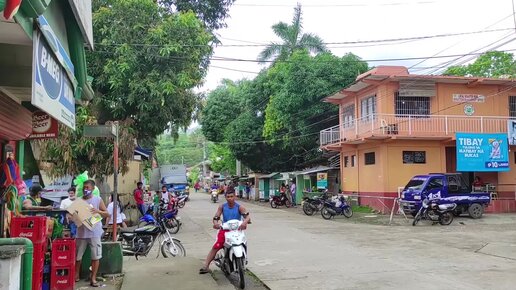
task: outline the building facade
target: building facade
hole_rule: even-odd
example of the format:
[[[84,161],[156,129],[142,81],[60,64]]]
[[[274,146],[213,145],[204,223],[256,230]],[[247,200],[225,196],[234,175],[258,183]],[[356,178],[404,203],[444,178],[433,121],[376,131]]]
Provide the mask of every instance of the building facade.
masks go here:
[[[93,49],[92,18],[91,0],[27,0],[19,1],[5,0],[0,2],[0,40],[0,161],[5,160],[6,152],[14,152],[23,172],[24,147],[33,130],[33,124],[37,125],[36,131],[40,130],[39,138],[57,137],[57,122],[75,130],[75,106],[93,98],[93,92],[87,78],[85,48]],[[55,132],[47,132],[51,127]]]
[[[516,120],[516,79],[495,79],[471,77],[431,76],[409,74],[405,67],[393,66],[380,66],[357,77],[354,83],[324,100],[339,106],[340,125],[319,132],[322,149],[340,152],[341,168],[341,189],[346,193],[357,193],[361,204],[366,204],[383,211],[389,210],[393,202],[392,197],[397,197],[400,190],[413,175],[435,172],[457,172],[456,139],[455,134],[459,132],[472,133],[508,133],[508,126],[511,120]],[[495,200],[488,210],[502,212],[516,211],[516,154],[512,152],[516,147],[510,146],[510,170],[506,172],[461,172],[467,182],[472,183],[475,175],[481,177],[494,193]]]

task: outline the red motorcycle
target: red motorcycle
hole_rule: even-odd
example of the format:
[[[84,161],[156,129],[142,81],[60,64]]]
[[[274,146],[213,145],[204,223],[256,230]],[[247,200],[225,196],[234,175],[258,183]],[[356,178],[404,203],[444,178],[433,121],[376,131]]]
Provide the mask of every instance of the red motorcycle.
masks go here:
[[[286,206],[288,209],[291,205],[291,203],[290,201],[285,193],[280,193],[280,195],[278,196],[272,196],[271,200],[270,198],[270,203],[272,208],[276,208],[279,206]]]

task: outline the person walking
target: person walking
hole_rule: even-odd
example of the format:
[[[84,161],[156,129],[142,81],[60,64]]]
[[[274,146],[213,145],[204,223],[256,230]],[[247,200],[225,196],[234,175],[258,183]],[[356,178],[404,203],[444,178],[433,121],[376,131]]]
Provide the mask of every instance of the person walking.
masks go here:
[[[290,187],[290,191],[292,202],[293,207],[297,207],[296,202],[296,186],[295,181],[292,180],[291,183]]]
[[[89,246],[91,254],[91,266],[90,287],[100,287],[96,279],[102,253],[102,249],[101,238],[103,233],[102,224],[100,221],[93,225],[91,230],[85,226],[81,226],[77,229],[76,248],[75,280],[78,282],[80,278],[79,278],[82,260],[86,247]],[[88,180],[84,182],[82,199],[90,205],[90,210],[92,214],[98,214],[104,218],[109,218],[110,214],[108,213],[105,205],[101,198],[92,194],[95,187],[95,182],[92,180]]]
[[[141,214],[142,216],[145,214],[144,210],[144,206],[143,193],[144,195],[143,188],[143,184],[142,182],[138,182],[137,184],[137,188],[133,191],[133,196],[135,201],[137,205],[138,210]]]

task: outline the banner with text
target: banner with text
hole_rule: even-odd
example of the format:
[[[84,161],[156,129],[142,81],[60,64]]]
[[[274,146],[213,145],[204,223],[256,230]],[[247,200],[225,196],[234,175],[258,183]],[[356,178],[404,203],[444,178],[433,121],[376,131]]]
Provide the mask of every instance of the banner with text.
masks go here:
[[[327,189],[328,185],[328,178],[327,173],[317,173],[317,188],[320,189]]]
[[[509,155],[507,138],[507,134],[499,133],[489,134],[467,133],[456,133],[456,144],[457,166],[457,171],[472,172],[501,171],[509,171]]]

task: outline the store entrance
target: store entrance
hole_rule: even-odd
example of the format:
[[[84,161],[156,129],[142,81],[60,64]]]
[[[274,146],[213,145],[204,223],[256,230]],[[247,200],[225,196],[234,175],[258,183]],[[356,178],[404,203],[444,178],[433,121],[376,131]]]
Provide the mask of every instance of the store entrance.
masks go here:
[[[454,146],[452,147],[446,147],[446,172],[449,173],[458,173],[457,170],[457,164],[456,147]],[[467,184],[471,186],[474,180],[474,172],[460,172],[466,183]]]

